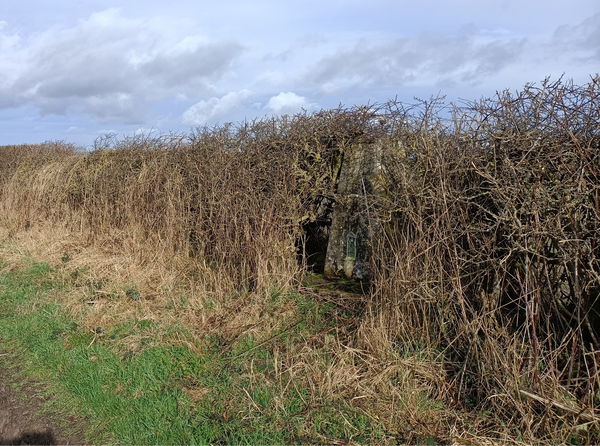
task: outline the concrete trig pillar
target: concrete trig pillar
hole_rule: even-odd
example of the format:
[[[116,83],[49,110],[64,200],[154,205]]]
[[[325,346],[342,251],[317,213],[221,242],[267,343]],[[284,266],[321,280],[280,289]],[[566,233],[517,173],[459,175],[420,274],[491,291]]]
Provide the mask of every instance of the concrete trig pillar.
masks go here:
[[[331,277],[343,277],[360,280],[368,279],[370,274],[368,267],[371,249],[371,231],[375,222],[370,207],[372,203],[370,199],[373,192],[373,178],[381,171],[381,145],[377,143],[364,143],[352,146],[343,153],[343,159],[335,196],[335,203],[333,211],[325,264],[325,275]]]

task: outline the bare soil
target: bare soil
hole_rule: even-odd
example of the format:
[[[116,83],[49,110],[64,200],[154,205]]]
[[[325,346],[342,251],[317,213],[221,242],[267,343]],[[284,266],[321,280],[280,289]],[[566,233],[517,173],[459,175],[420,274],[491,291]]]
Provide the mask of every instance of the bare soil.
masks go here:
[[[83,430],[80,420],[66,418],[67,424],[71,424],[75,429],[69,429],[70,433],[65,432],[58,420],[62,420],[63,427],[65,418],[60,414],[54,414],[41,410],[48,398],[43,396],[41,391],[43,388],[41,384],[29,380],[25,381],[17,375],[19,366],[8,364],[0,358],[0,445],[65,445],[84,444]]]

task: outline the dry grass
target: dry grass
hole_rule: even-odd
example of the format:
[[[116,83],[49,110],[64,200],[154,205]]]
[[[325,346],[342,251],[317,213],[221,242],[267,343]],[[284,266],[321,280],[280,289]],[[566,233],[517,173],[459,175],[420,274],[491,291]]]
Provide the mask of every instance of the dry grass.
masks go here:
[[[548,82],[515,94],[500,93],[496,99],[472,104],[468,110],[454,110],[454,120],[447,123],[430,114],[423,117],[421,129],[409,132],[400,149],[388,149],[384,163],[388,181],[378,204],[384,229],[375,249],[375,267],[373,315],[366,323],[384,332],[390,345],[424,345],[442,352],[451,380],[450,393],[468,409],[492,412],[512,427],[517,427],[526,441],[566,442],[576,438],[585,442],[597,440],[599,416],[600,361],[600,151],[600,83],[596,80],[583,87]]]
[[[296,351],[281,351],[277,361],[283,389],[301,382],[309,389],[316,408],[326,399],[340,398],[390,428],[415,433],[405,441],[417,441],[427,435],[464,444],[490,438],[541,443],[598,441],[600,363],[600,226],[600,81],[593,78],[587,86],[546,82],[514,94],[500,93],[496,98],[449,110],[436,100],[409,108],[391,102],[384,107],[331,111],[204,130],[191,135],[128,139],[83,155],[66,146],[0,148],[6,159],[0,166],[0,224],[17,246],[58,264],[89,286],[90,297],[75,296],[70,304],[74,312],[85,311],[91,327],[117,321],[132,310],[156,320],[180,320],[201,336],[218,333],[226,339],[277,332],[292,320],[299,309],[289,302],[273,311],[269,295],[298,290],[304,273],[297,251],[303,242],[302,225],[317,219],[317,209],[327,200],[340,201],[334,190],[341,160],[360,144],[377,143],[382,171],[364,205],[374,223],[372,291],[358,301],[353,318],[336,321],[337,331],[306,341]],[[113,288],[99,283],[105,277]],[[121,299],[108,298],[121,292]]]

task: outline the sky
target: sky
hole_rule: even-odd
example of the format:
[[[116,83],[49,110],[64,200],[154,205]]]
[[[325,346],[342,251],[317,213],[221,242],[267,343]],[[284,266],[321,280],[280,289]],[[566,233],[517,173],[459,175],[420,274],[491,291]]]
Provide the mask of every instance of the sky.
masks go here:
[[[505,89],[515,90],[550,76],[584,83],[600,71],[600,0],[388,0],[211,0],[128,0],[0,0],[0,145],[61,140],[88,147],[105,134],[120,134],[184,132],[199,127],[332,107],[379,103],[395,98],[409,103],[443,94],[451,101],[474,100]]]

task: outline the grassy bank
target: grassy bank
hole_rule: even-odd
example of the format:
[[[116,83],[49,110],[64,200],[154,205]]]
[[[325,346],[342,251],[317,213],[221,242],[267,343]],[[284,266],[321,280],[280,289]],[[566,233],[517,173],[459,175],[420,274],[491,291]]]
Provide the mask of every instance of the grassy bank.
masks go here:
[[[334,307],[301,296],[272,293],[272,306],[282,306],[286,300],[296,310],[284,316],[286,324],[275,332],[229,338],[223,334],[195,340],[184,326],[165,326],[148,319],[130,319],[111,326],[88,328],[81,316],[75,316],[60,303],[66,294],[81,292],[82,300],[86,296],[69,277],[47,264],[28,261],[20,265],[4,265],[0,277],[0,340],[13,354],[2,358],[4,365],[18,361],[23,372],[48,384],[55,410],[86,416],[89,427],[88,437],[91,443],[106,442],[120,444],[205,444],[212,443],[269,444],[325,442],[379,442],[401,438],[401,432],[388,432],[363,410],[350,404],[343,398],[322,397],[292,370],[283,370],[281,360],[286,351],[307,348],[307,339],[322,346],[311,350],[312,366],[325,370],[332,365],[331,351],[326,346],[335,341],[328,324]],[[435,403],[424,399],[424,407]]]

